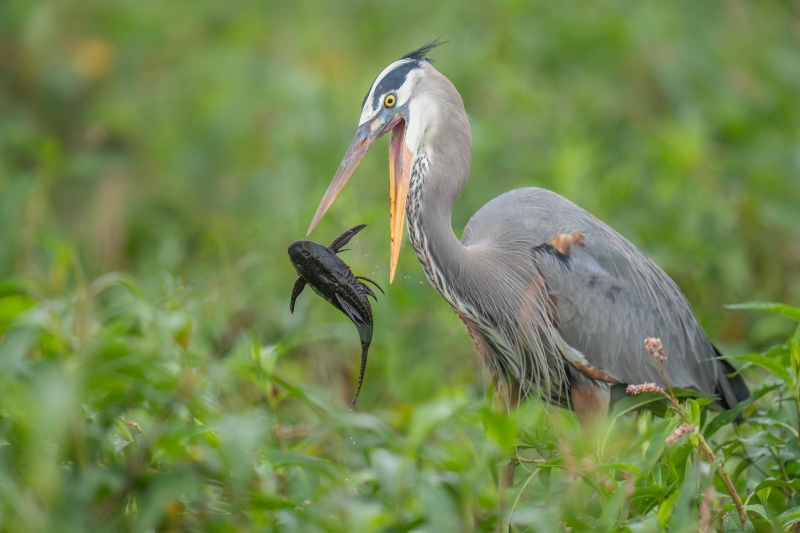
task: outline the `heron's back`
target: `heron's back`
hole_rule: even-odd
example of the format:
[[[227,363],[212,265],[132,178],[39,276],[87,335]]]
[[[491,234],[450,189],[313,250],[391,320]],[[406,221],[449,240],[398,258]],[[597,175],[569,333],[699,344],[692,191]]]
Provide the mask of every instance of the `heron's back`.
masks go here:
[[[724,374],[731,369],[715,359],[718,354],[694,315],[688,302],[674,282],[630,242],[594,216],[557,194],[541,188],[524,188],[510,191],[490,201],[471,218],[465,229],[462,241],[465,247],[482,251],[483,255],[496,261],[495,269],[506,268],[512,256],[526,268],[531,280],[541,278],[541,285],[553,307],[552,326],[572,351],[568,355],[585,361],[622,383],[631,384],[654,382],[665,385],[655,360],[645,351],[644,340],[648,336],[661,338],[667,352],[664,372],[671,386],[692,388],[704,393],[720,393],[727,405],[732,406],[749,395],[740,377],[729,380]],[[557,235],[579,235],[567,253],[561,253],[549,245]],[[552,364],[563,364],[563,354],[549,354]],[[524,279],[519,290],[529,290],[532,284]],[[503,249],[492,249],[501,242]]]

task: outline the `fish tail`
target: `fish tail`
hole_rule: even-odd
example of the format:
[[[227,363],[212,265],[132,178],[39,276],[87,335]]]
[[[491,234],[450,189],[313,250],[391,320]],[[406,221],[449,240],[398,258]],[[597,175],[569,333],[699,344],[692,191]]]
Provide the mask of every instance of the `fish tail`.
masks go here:
[[[357,390],[354,397],[348,409],[352,412],[357,399],[359,395],[362,384],[367,362],[369,343],[362,342],[362,349],[361,362],[360,373],[357,386]]]

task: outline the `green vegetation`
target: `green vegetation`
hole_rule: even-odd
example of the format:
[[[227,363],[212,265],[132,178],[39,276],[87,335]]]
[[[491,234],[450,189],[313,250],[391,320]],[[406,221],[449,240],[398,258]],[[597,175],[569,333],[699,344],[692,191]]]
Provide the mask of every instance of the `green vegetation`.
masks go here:
[[[800,155],[800,7],[791,2],[497,2],[238,2],[127,0],[3,0],[0,11],[0,531],[498,531],[497,470],[516,450],[522,460],[506,497],[512,531],[701,531],[741,529],[737,511],[719,469],[722,465],[745,506],[750,531],[780,531],[800,523],[798,408],[800,404]],[[324,243],[358,222],[370,223],[343,258],[389,290],[374,307],[376,328],[364,385],[355,413],[348,412],[360,361],[357,334],[347,319],[310,293],[302,295],[293,316],[287,310],[294,274],[285,252],[289,241],[301,237],[355,130],[361,99],[375,75],[393,59],[441,34],[450,42],[435,51],[436,66],[461,90],[474,129],[473,175],[452,217],[457,233],[482,204],[506,189],[536,184],[562,193],[628,236],[680,283],[710,335],[744,372],[755,398],[741,409],[741,423],[709,406],[710,399],[678,397],[675,404],[654,393],[629,397],[619,404],[600,446],[583,437],[570,413],[529,402],[507,417],[494,410],[480,361],[461,323],[429,285],[407,244],[393,285],[389,287],[385,154],[370,154],[312,237]],[[725,304],[752,300],[788,302],[756,305],[761,311],[724,308]],[[667,446],[675,427],[687,422],[700,429]]]

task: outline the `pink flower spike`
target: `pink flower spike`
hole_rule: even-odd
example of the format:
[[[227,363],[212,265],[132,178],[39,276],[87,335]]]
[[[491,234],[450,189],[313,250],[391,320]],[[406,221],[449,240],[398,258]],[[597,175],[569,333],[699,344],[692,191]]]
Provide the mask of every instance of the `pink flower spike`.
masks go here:
[[[665,354],[662,342],[660,338],[646,337],[644,341],[645,346],[650,355],[654,358],[657,362],[662,363],[666,362],[667,358]]]
[[[645,383],[638,385],[628,385],[626,392],[629,394],[636,395],[648,392],[664,393],[664,389],[658,386],[654,383]]]
[[[684,423],[677,427],[673,432],[666,440],[667,446],[672,446],[676,444],[684,435],[694,433],[697,431],[697,428],[689,424]]]

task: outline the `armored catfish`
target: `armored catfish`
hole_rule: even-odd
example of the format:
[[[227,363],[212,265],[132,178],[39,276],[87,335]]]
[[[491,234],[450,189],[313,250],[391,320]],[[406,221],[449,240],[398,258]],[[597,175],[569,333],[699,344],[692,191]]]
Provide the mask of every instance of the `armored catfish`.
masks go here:
[[[376,295],[363,281],[370,282],[383,293],[379,285],[369,278],[354,275],[348,265],[337,255],[355,234],[362,230],[367,224],[361,224],[346,231],[334,240],[329,247],[307,240],[294,241],[289,245],[288,252],[291,261],[299,277],[295,282],[290,301],[290,310],[293,314],[295,301],[306,285],[310,285],[313,291],[342,312],[354,323],[358,331],[362,347],[361,366],[356,394],[350,406],[352,411],[360,391],[365,371],[369,349],[373,334],[373,316],[371,306],[367,297],[370,296],[377,301]]]

